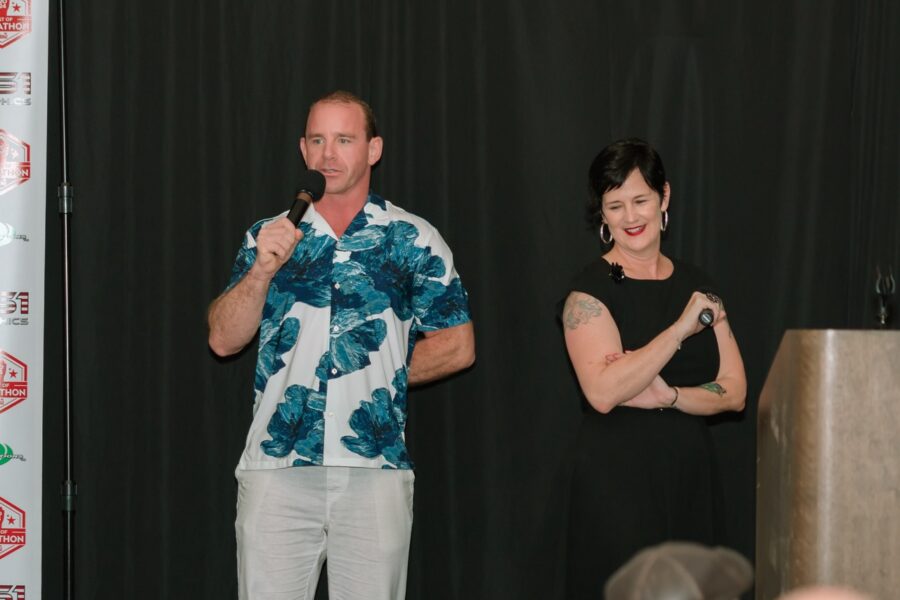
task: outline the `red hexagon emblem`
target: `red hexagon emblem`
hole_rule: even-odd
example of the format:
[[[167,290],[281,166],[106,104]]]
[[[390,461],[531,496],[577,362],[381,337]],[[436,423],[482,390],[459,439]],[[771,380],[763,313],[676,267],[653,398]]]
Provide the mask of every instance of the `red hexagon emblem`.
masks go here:
[[[27,365],[16,357],[0,349],[0,413],[4,412],[19,403],[27,399],[28,391]]]
[[[26,540],[26,526],[25,521],[26,515],[24,511],[4,498],[0,496],[0,559],[25,546]]]
[[[30,146],[16,137],[4,130],[0,129],[0,195],[27,181],[30,177]]]
[[[15,41],[31,32],[32,25],[31,6],[31,0],[0,0],[0,48],[6,47]]]

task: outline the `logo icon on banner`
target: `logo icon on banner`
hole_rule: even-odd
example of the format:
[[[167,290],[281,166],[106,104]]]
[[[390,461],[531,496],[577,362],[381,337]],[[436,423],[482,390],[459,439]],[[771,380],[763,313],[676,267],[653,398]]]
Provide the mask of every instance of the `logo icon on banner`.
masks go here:
[[[11,44],[16,40],[31,32],[31,0],[0,0],[0,49]]]
[[[5,351],[0,350],[0,414],[27,399],[28,390],[27,371],[27,364]]]
[[[16,585],[0,584],[0,600],[26,600],[25,591],[26,590],[25,585]]]
[[[10,446],[6,444],[0,443],[0,466],[1,466],[15,459],[20,461],[25,462],[26,460],[24,456],[20,454],[16,454]],[[2,596],[0,596],[0,600],[2,600]]]
[[[30,72],[0,72],[0,106],[31,106],[31,81],[32,77]]]
[[[26,515],[24,511],[4,498],[0,496],[0,559],[25,546],[26,542],[26,528],[25,521]]]
[[[0,195],[25,182],[30,178],[30,146],[4,130],[0,129]],[[1,4],[6,0],[0,0]]]
[[[28,326],[29,303],[29,292],[0,291],[0,326],[5,325],[13,325]]]
[[[25,585],[16,585],[0,584],[0,600],[26,600],[25,591]]]
[[[13,226],[6,223],[0,222],[0,247],[4,246],[13,242],[14,240],[18,240],[28,242],[29,240],[26,234],[17,234]]]

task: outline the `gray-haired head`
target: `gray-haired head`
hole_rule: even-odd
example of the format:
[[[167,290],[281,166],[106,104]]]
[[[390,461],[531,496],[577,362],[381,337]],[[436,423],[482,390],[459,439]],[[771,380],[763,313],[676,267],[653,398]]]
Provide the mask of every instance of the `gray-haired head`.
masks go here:
[[[681,542],[668,542],[641,551],[613,574],[605,585],[605,600],[733,600],[749,589],[753,581],[753,569],[749,562],[737,552],[723,547],[710,548],[695,543]]]

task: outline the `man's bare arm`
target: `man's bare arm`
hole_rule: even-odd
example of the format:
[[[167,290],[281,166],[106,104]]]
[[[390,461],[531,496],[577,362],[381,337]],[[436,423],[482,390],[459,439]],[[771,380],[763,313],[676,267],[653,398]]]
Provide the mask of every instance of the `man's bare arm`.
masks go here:
[[[240,282],[214,300],[209,307],[207,316],[209,328],[209,346],[216,355],[223,357],[233,355],[243,349],[252,339],[259,327],[263,308],[268,289],[270,278],[259,277],[251,269]]]
[[[259,326],[270,281],[285,262],[290,258],[296,245],[302,237],[302,233],[288,219],[282,218],[264,226],[257,237],[257,255],[253,266],[237,284],[212,302],[207,313],[209,329],[209,347],[219,356],[230,356],[242,350],[253,338]]]
[[[409,385],[423,384],[440,379],[470,366],[474,363],[475,357],[474,326],[469,322],[460,325],[426,333],[424,338],[417,341],[414,348],[409,371],[408,380]]]

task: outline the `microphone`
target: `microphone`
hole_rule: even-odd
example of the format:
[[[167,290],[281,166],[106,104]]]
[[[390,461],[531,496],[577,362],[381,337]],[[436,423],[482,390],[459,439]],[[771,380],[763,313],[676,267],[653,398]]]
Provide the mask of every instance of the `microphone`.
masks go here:
[[[698,316],[699,322],[705,327],[711,326],[714,320],[714,312],[709,308],[703,308]],[[705,295],[708,300],[717,304],[721,304],[721,301],[719,297],[709,289],[701,288],[699,291]]]
[[[311,203],[318,201],[324,193],[326,185],[325,178],[319,171],[313,170],[307,170],[301,174],[299,184],[296,191],[294,204],[286,217],[297,227],[308,207]]]

